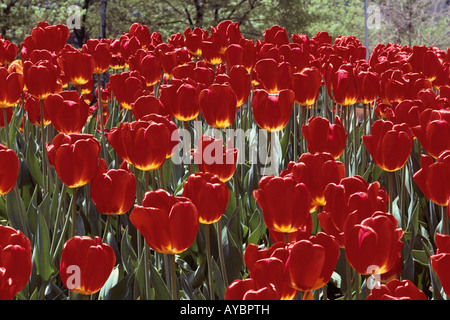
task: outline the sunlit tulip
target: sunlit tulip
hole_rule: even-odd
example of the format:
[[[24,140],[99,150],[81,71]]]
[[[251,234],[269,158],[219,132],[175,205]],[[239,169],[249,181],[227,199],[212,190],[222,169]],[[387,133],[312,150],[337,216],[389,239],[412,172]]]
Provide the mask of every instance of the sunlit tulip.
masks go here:
[[[0,225],[0,300],[12,300],[16,294],[23,289],[30,279],[32,268],[31,246],[30,241],[20,230],[16,230],[12,227]]]
[[[59,71],[53,62],[46,60],[42,60],[38,62],[34,63],[28,60],[23,62],[24,83],[29,93],[34,97],[41,100],[46,98],[49,95],[57,92],[58,86]]]
[[[136,180],[134,174],[131,173],[129,165],[125,160],[118,169],[107,169],[105,159],[100,159],[98,170],[91,182],[90,187],[90,192],[91,198],[96,207],[97,211],[102,214],[111,215],[119,215],[128,212],[132,207],[134,203],[136,192]]]
[[[229,181],[233,176],[236,168],[238,152],[238,148],[227,148],[224,144],[222,139],[216,139],[210,136],[202,135],[198,141],[197,145],[197,149],[191,151],[195,165],[198,165],[199,171],[213,173],[221,180],[225,182]]]
[[[293,244],[286,264],[291,280],[291,286],[296,289],[304,292],[318,289],[326,285],[330,279],[335,268],[340,254],[338,243],[334,237],[319,231],[318,234],[307,239],[301,240]]]
[[[384,274],[394,268],[401,254],[403,243],[401,239],[404,233],[402,229],[397,226],[398,222],[392,214],[384,212],[377,211],[370,217],[365,219],[360,223],[352,226],[345,230],[344,241],[346,257],[351,266],[361,275],[369,275],[375,272],[378,274]],[[353,213],[350,215],[355,215],[358,213]]]
[[[138,71],[128,71],[130,72],[125,72],[111,75],[110,78],[111,91],[119,103],[121,107],[131,110],[132,108],[132,104],[141,96],[146,95],[146,84],[145,80]]]
[[[221,181],[218,177],[210,173],[203,173],[200,172],[190,175],[184,184],[182,196],[190,199],[196,207],[199,215],[200,223],[206,224],[210,224],[218,221],[225,212],[229,198],[229,190],[225,183]]]
[[[308,123],[302,126],[302,133],[307,143],[308,150],[310,153],[325,152],[330,153],[334,159],[338,159],[344,151],[348,134],[345,130],[340,117],[336,116],[335,119],[334,124],[331,124],[328,119],[317,116],[313,116],[308,121]]]
[[[89,114],[89,105],[85,100],[83,96],[79,95],[77,91],[63,91],[62,93],[49,95],[44,101],[44,114],[47,114],[53,126],[58,132],[68,134],[81,132],[87,121]]]
[[[73,48],[63,49],[58,59],[58,62],[68,82],[77,86],[83,85],[87,83],[91,80],[96,66],[95,61],[92,55],[81,50]]]
[[[94,60],[94,67],[93,74],[101,74],[105,72],[109,69],[111,62],[110,42],[105,39],[88,39],[82,47],[82,51],[92,56]]]
[[[374,287],[371,292],[367,297],[366,300],[427,300],[427,298],[423,291],[418,288],[412,281],[405,279],[406,280],[392,279],[388,283],[384,284],[379,284],[379,287]]]
[[[17,154],[11,149],[9,149],[5,146],[0,144],[0,195],[3,195],[8,193],[13,189],[16,184],[19,172],[19,160]]]
[[[310,192],[305,184],[296,182],[292,175],[288,175],[283,177],[265,176],[261,178],[258,189],[253,191],[253,195],[256,201],[261,208],[265,224],[270,229],[284,233],[290,233],[295,232],[304,226],[308,220],[308,215],[310,214],[311,204]]]
[[[198,98],[199,90],[193,85],[188,83],[184,83],[180,85],[170,84],[166,85],[162,85],[160,91],[160,99],[164,106],[167,111],[175,118],[181,121],[189,121],[195,119],[199,115],[200,111],[200,106],[198,102]]]
[[[448,183],[450,176],[450,150],[446,150],[440,154],[436,160],[429,156],[423,154],[420,161],[421,167],[418,171],[413,174],[414,181],[423,193],[427,199],[441,206],[447,206],[448,204],[450,193],[450,187]]]
[[[116,257],[113,248],[107,244],[103,243],[100,237],[96,236],[93,238],[86,236],[75,236],[67,241],[64,245],[61,256],[59,271],[60,277],[65,287],[70,291],[84,295],[90,295],[96,293],[103,287],[113,270],[116,261]]]
[[[22,94],[24,83],[23,75],[16,72],[12,72],[10,73],[6,67],[0,67],[0,108],[15,107],[19,101],[22,96]]]
[[[410,127],[406,124],[400,124],[394,125],[391,121],[377,120],[371,125],[371,134],[362,136],[363,142],[376,165],[385,171],[392,172],[401,169],[406,163],[411,153],[413,144],[413,136]]]
[[[9,40],[0,38],[0,65],[9,65],[16,59],[19,48],[15,44],[10,41]]]
[[[146,83],[148,87],[152,86],[158,83],[161,79],[162,67],[160,62],[157,56],[142,49],[139,49],[134,55],[129,58],[129,65],[131,71],[137,70],[145,79]]]
[[[169,114],[162,103],[159,99],[152,95],[142,95],[131,105],[131,109],[136,120],[140,120],[145,116],[149,114],[155,113],[159,115],[165,116],[169,116]]]
[[[450,265],[450,236],[439,233],[435,233],[435,241],[437,249],[435,254],[430,257],[431,265],[432,268],[438,277],[440,281],[442,287],[447,296],[450,292],[450,278],[448,273],[448,269]]]
[[[237,98],[235,93],[229,84],[213,84],[208,88],[201,91],[198,96],[200,108],[205,119],[209,126],[216,128],[225,128],[231,125],[235,121],[237,106]]]
[[[319,90],[321,86],[322,76],[319,70],[315,67],[308,67],[299,72],[294,73],[292,77],[292,89],[295,94],[295,102],[302,106],[311,106],[315,104],[319,95]]]
[[[197,235],[199,227],[199,218],[197,210],[195,206],[188,198],[175,196],[162,189],[157,189],[159,190],[146,192],[142,205],[136,205],[130,215],[130,220],[137,229],[141,232],[149,246],[154,250],[161,253],[174,254],[178,254],[188,249],[194,241]]]
[[[278,299],[276,290],[274,284],[269,284],[267,287],[259,288],[258,287],[255,280],[251,278],[247,278],[243,280],[238,279],[233,281],[227,288],[225,293],[224,300],[276,300]]]
[[[269,93],[265,90],[259,89],[254,91],[253,95],[252,106],[254,118],[255,121],[259,127],[270,132],[276,132],[282,130],[287,124],[291,116],[295,95],[293,91],[289,89],[282,90],[276,93]]]
[[[52,144],[47,143],[47,151],[49,164],[54,167],[61,181],[70,188],[75,188],[83,186],[90,182],[96,173],[98,167],[100,151],[100,143],[93,135],[82,133],[74,133],[68,134],[60,133],[52,140]]]

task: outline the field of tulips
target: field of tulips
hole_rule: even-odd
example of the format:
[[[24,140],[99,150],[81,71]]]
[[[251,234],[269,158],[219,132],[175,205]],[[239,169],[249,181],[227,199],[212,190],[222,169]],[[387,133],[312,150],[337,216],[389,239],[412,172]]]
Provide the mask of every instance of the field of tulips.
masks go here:
[[[70,32],[66,26],[40,22],[20,46],[0,38],[0,195],[0,300],[383,300],[390,299],[445,300],[450,292],[450,243],[448,202],[450,197],[450,51],[434,47],[379,44],[369,53],[355,36],[331,37],[325,30],[310,38],[303,34],[288,34],[284,28],[276,25],[262,32],[261,39],[245,39],[236,22],[224,21],[208,30],[197,28],[172,35],[167,41],[144,25],[136,23],[118,39],[92,39],[78,49],[68,43]]]

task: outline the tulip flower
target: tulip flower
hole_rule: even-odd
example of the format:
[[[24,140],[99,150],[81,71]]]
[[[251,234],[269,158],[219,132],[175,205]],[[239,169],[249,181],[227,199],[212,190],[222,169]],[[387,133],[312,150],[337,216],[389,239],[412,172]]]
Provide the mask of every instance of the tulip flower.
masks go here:
[[[202,43],[201,48],[203,60],[204,59],[208,64],[213,65],[219,65],[223,60],[223,54],[222,54],[219,46],[216,42],[207,40],[203,40]]]
[[[328,283],[335,268],[340,254],[338,243],[334,237],[321,232],[316,235],[309,237],[309,239],[300,240],[292,245],[289,257],[286,263],[286,267],[290,275],[291,281],[291,286],[296,289],[305,292],[318,289],[322,287]]]
[[[286,89],[292,89],[292,66],[288,62],[284,62],[278,63],[275,59],[271,58],[267,58],[258,60],[255,65],[255,71],[257,72],[261,88],[265,90],[270,93],[275,93],[281,90]]]
[[[450,149],[450,111],[446,110],[433,110],[428,108],[421,113],[419,117],[419,125],[412,128],[414,133],[424,150],[431,156],[436,159],[442,151]]]
[[[40,102],[39,100],[30,95],[26,98],[24,105],[24,108],[26,112],[27,118],[33,125],[37,126],[41,126],[41,119],[40,112],[41,114]],[[43,109],[44,113],[43,118],[44,122],[44,126],[46,126],[51,123],[51,121],[46,109],[46,108]]]
[[[159,115],[166,116],[170,116],[168,112],[162,103],[159,99],[152,95],[142,95],[131,105],[131,109],[136,120],[141,120],[145,116],[149,114],[155,113]]]
[[[228,204],[229,196],[229,190],[225,183],[221,181],[215,174],[198,172],[190,175],[185,183],[184,181],[182,196],[190,199],[197,209],[200,223],[205,224],[211,224],[217,222],[221,217],[225,211]]]
[[[297,183],[304,183],[309,191],[311,196],[311,213],[319,207],[326,205],[324,194],[326,186],[330,183],[339,183],[345,176],[345,168],[343,163],[334,159],[329,153],[317,153],[313,154],[309,153],[303,153],[300,157],[297,162],[290,162],[287,167],[280,174],[280,178],[291,174]]]
[[[385,190],[378,181],[369,184],[363,177],[357,176],[345,177],[338,184],[334,183],[330,183],[326,186],[324,194],[326,204],[323,208],[323,211],[318,213],[318,217],[320,225],[323,231],[335,237],[338,241],[341,247],[344,247],[344,236],[346,228],[359,223],[363,220],[372,216],[375,212],[380,211],[386,212],[388,207],[389,197]],[[352,212],[357,212],[357,214],[350,216]]]
[[[194,55],[195,56],[200,56],[202,53],[202,41],[207,39],[206,38],[208,37],[208,32],[204,30],[199,27],[195,27],[192,31],[190,27],[187,27],[184,32],[183,34],[185,38],[186,47],[190,53]]]
[[[69,47],[66,47],[61,53],[58,59],[58,62],[61,67],[63,72],[67,79],[67,82],[71,83],[77,86],[83,85],[89,82],[92,78],[96,66],[95,61],[92,55],[81,50]]]
[[[58,88],[59,70],[52,61],[46,60],[41,60],[35,63],[29,60],[23,62],[24,83],[28,91],[31,95],[37,99],[42,100],[46,98],[49,95],[57,92]]]
[[[177,151],[177,147],[179,143],[179,133],[178,128],[174,122],[170,120],[171,119],[167,116],[163,116],[155,113],[151,113],[151,114],[146,115],[141,118],[142,121],[152,122],[165,125],[169,131],[170,135],[170,139],[169,144],[166,155],[166,159],[170,158]]]
[[[12,300],[16,294],[22,290],[28,282],[30,278],[32,269],[31,246],[30,241],[20,230],[16,230],[12,227],[0,225],[0,300]]]
[[[86,236],[75,236],[70,239],[64,244],[61,256],[59,272],[61,280],[66,288],[70,291],[84,295],[90,295],[96,293],[103,287],[113,270],[116,260],[115,254],[113,248],[107,244],[103,243],[100,237],[96,236],[93,238]]]
[[[132,71],[137,70],[145,79],[147,87],[153,86],[159,82],[161,78],[162,68],[161,64],[157,56],[144,50],[145,49],[138,49],[134,55],[130,57],[129,62],[131,72]]]
[[[449,295],[450,291],[450,278],[448,272],[448,268],[450,264],[450,236],[436,232],[435,237],[435,241],[437,248],[436,253],[430,257],[431,265],[432,268],[438,277],[445,294]]]
[[[230,180],[233,176],[236,168],[238,151],[238,148],[226,148],[222,139],[216,139],[210,136],[202,135],[197,144],[198,148],[191,151],[195,164],[198,166],[200,172],[207,172],[215,174],[221,181],[226,182]]]
[[[319,90],[321,86],[322,76],[318,68],[314,67],[308,67],[299,72],[294,73],[292,77],[292,89],[295,94],[295,102],[302,106],[311,106],[315,104],[319,95]]]
[[[291,116],[295,95],[293,91],[289,89],[285,89],[275,93],[268,93],[266,90],[260,89],[255,90],[253,95],[252,106],[254,118],[255,121],[259,127],[270,132],[276,132],[282,130],[287,124]]]
[[[359,95],[358,89],[357,78],[353,65],[349,64],[342,64],[337,70],[325,77],[329,94],[332,100],[339,105],[346,106],[354,104],[358,101]]]
[[[9,72],[6,67],[0,67],[0,108],[15,107],[19,101],[22,96],[22,93],[24,84],[23,75],[16,72]]]
[[[311,204],[310,192],[305,184],[296,182],[292,175],[287,175],[283,177],[267,176],[262,177],[259,183],[259,188],[253,191],[253,195],[256,201],[262,210],[264,221],[268,228],[283,233],[290,233],[295,232],[304,226],[308,220],[308,215],[310,214]]]
[[[379,93],[379,79],[378,74],[372,71],[362,71],[357,74],[358,93],[359,92],[358,102],[366,104],[373,102],[377,97]]]
[[[58,132],[68,134],[81,132],[87,121],[89,116],[89,105],[85,100],[83,96],[79,95],[77,91],[71,90],[73,91],[64,91],[58,94],[50,94],[44,101],[44,114],[47,114],[53,126]]]
[[[102,74],[108,70],[111,62],[111,58],[110,45],[109,40],[105,39],[88,39],[82,47],[82,51],[92,56],[94,60],[94,65],[93,74]]]
[[[0,38],[0,65],[10,65],[16,59],[19,48],[18,50],[18,46],[6,39],[4,39]]]
[[[100,153],[100,144],[96,138],[92,135],[83,133],[74,133],[68,134],[60,133],[52,140],[52,144],[47,143],[47,151],[49,164],[55,168],[56,172],[61,180],[65,184],[70,188],[77,188],[85,185],[91,181],[97,171]]]
[[[229,84],[213,84],[208,88],[201,91],[198,97],[199,105],[207,123],[214,128],[225,128],[231,125],[235,119],[237,107],[237,98],[235,93]]]
[[[278,46],[280,46],[284,44],[289,44],[289,37],[288,37],[286,29],[278,25],[275,25],[263,31],[264,41],[265,42],[274,44]]]
[[[130,215],[130,220],[137,229],[141,232],[149,246],[154,250],[161,253],[174,254],[178,254],[188,249],[194,241],[197,235],[199,227],[199,216],[196,207],[188,198],[175,196],[162,189],[157,189],[159,190],[146,192],[141,206],[136,204]]]
[[[418,288],[414,283],[409,280],[405,279],[406,280],[391,279],[388,283],[384,284],[380,284],[379,288],[376,287],[372,289],[371,293],[367,296],[366,300],[427,300],[427,298],[423,291]]]
[[[448,204],[450,193],[450,187],[448,183],[450,176],[450,151],[448,150],[442,152],[435,161],[431,156],[426,155],[422,155],[420,160],[421,168],[412,175],[415,182],[427,199],[441,206],[447,206]]]
[[[346,229],[344,236],[344,242],[346,257],[351,266],[361,275],[373,274],[374,268],[378,269],[377,273],[382,274],[388,272],[395,267],[400,256],[403,246],[401,239],[403,235],[403,230],[397,226],[398,222],[392,214],[384,212],[377,211],[370,217],[365,219],[360,223]],[[358,213],[352,213],[353,216]]]
[[[37,24],[37,26],[32,30],[30,35],[26,37],[21,45],[20,53],[23,60],[28,60],[31,53],[35,50],[47,50],[55,54],[59,54],[64,47],[70,35],[70,29],[65,25],[61,24],[53,25],[49,25],[49,22],[42,21]]]
[[[146,95],[146,82],[145,80],[138,71],[131,71],[115,74],[110,76],[110,80],[111,90],[114,96],[122,107],[131,111],[132,105],[140,96]]]
[[[149,121],[139,120],[131,123],[125,122],[121,122],[118,127],[112,128],[107,134],[108,141],[123,162],[125,160],[140,170],[147,171],[153,170],[162,166],[165,161],[168,154],[170,154],[170,146],[171,134],[169,129],[166,124]]]
[[[251,278],[248,278],[243,280],[235,280],[228,286],[224,296],[224,300],[277,300],[278,296],[274,285],[270,284],[266,287],[261,288],[257,289],[258,287],[255,280]]]
[[[0,196],[9,193],[13,189],[16,184],[19,172],[19,160],[17,154],[11,149],[9,149],[5,146],[0,144],[0,165],[1,163],[0,170]]]
[[[136,192],[136,181],[133,173],[131,173],[129,164],[125,161],[123,161],[119,169],[107,169],[105,160],[100,158],[99,166],[96,174],[91,181],[90,188],[90,192],[91,198],[99,213],[107,215],[119,215],[128,212],[132,207],[134,203]]]
[[[371,127],[371,135],[364,135],[362,138],[365,145],[376,165],[382,169],[389,172],[397,171],[403,167],[409,158],[413,144],[413,135],[409,126],[405,124],[394,125],[391,121],[376,120]]]
[[[166,85],[162,85],[160,89],[160,99],[167,111],[175,118],[181,121],[189,121],[195,119],[199,115],[200,111],[200,106],[198,102],[198,98],[199,90],[193,85],[189,83],[184,83],[180,85],[170,84]]]
[[[297,290],[291,287],[291,282],[290,275],[286,270],[285,266],[290,254],[290,247],[283,242],[276,242],[267,249],[259,249],[255,244],[249,244],[244,253],[244,257],[245,263],[249,271],[249,275],[255,282],[255,288],[261,288],[268,287],[272,284],[276,292],[277,299],[286,300],[292,300],[297,294]]]
[[[230,68],[229,73],[229,82],[232,88],[236,95],[237,99],[237,106],[238,108],[247,102],[250,94],[251,88],[251,79],[250,74],[244,66],[240,65],[235,65]]]
[[[346,144],[346,140],[348,133],[347,134],[340,118],[341,117],[335,116],[334,124],[330,124],[329,120],[325,118],[317,116],[313,116],[308,120],[308,124],[302,125],[302,133],[307,143],[308,151],[311,153],[323,152],[330,153],[334,159],[338,159],[344,151]]]

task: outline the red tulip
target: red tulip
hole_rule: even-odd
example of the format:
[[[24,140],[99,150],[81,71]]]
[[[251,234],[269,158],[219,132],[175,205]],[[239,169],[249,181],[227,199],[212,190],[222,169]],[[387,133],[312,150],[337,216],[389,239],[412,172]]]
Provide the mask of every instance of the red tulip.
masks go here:
[[[164,190],[160,189],[155,191],[150,191],[146,193],[143,201],[142,206],[136,205],[130,215],[130,219],[134,226],[141,232],[149,246],[154,250],[161,253],[174,254],[178,254],[188,249],[194,241],[197,235],[199,227],[199,218],[197,210],[195,206],[189,199],[172,195]]]
[[[97,236],[93,239],[87,236],[76,236],[68,240],[64,245],[61,257],[59,270],[61,279],[65,287],[69,290],[73,292],[85,295],[90,295],[96,293],[103,287],[113,270],[116,260],[115,254],[112,247],[102,242],[101,238]]]
[[[89,39],[82,47],[82,51],[92,56],[94,60],[94,67],[93,74],[101,74],[105,72],[109,69],[111,62],[110,42],[105,39]]]
[[[174,122],[170,120],[169,116],[164,116],[154,113],[143,116],[141,120],[149,122],[149,121],[152,122],[165,125],[169,131],[170,135],[169,147],[168,148],[166,155],[166,159],[169,158],[176,153],[179,142],[179,133],[178,128]]]
[[[53,62],[46,60],[41,60],[35,63],[28,60],[23,62],[24,83],[28,91],[31,95],[37,99],[41,100],[45,99],[49,95],[58,92],[58,87],[59,71]]]
[[[359,223],[363,220],[372,216],[375,212],[380,211],[386,212],[389,200],[389,196],[378,181],[369,184],[360,176],[344,177],[339,184],[331,183],[327,185],[324,194],[326,203],[322,211],[318,215],[320,225],[324,232],[334,236],[338,241],[342,248],[344,245],[344,236],[346,228]],[[349,217],[352,212],[358,213]]]
[[[224,300],[277,300],[278,298],[276,290],[274,285],[270,283],[267,287],[259,288],[259,290],[255,280],[251,278],[248,278],[243,280],[235,280],[228,286],[224,296]]]
[[[107,169],[105,159],[100,159],[98,170],[91,182],[90,187],[90,192],[91,198],[99,213],[109,215],[119,215],[128,212],[132,207],[134,203],[136,192],[136,181],[133,173],[131,173],[129,164],[124,160],[119,169]]]
[[[230,180],[233,176],[236,168],[237,161],[238,149],[234,148],[226,148],[221,139],[217,139],[204,135],[202,135],[197,144],[197,149],[191,151],[195,164],[197,164],[200,172],[207,172],[215,174],[221,181],[226,182]]]
[[[344,151],[346,144],[346,139],[349,133],[346,133],[340,117],[336,116],[334,124],[330,124],[328,119],[317,116],[313,116],[308,120],[308,124],[302,125],[302,133],[307,143],[308,150],[310,153],[325,152],[330,153],[334,159],[338,159]]]
[[[357,74],[358,93],[359,92],[358,102],[365,104],[372,102],[376,99],[379,93],[379,79],[378,74],[372,71],[362,71]]]
[[[8,193],[13,189],[16,184],[19,172],[19,160],[17,154],[11,149],[9,149],[3,145],[0,144],[0,195],[3,195]]]
[[[300,156],[297,162],[290,162],[287,168],[280,173],[280,177],[292,175],[297,183],[304,183],[311,195],[311,212],[315,211],[318,207],[324,206],[326,203],[324,194],[326,186],[330,183],[334,183],[338,184],[345,176],[345,168],[343,163],[334,159],[329,153],[317,153],[313,154],[309,153],[305,153]]]
[[[32,269],[31,248],[30,240],[19,230],[16,230],[11,227],[0,225],[0,300],[12,300],[16,294],[22,290],[28,282],[30,278]]]
[[[204,173],[198,172],[189,176],[184,185],[182,196],[190,199],[197,209],[200,223],[205,224],[210,224],[218,221],[225,211],[228,204],[229,196],[229,190],[225,183],[221,181],[218,177],[210,173]]]
[[[286,89],[292,89],[292,66],[288,62],[284,62],[278,63],[275,59],[271,58],[267,58],[258,60],[255,65],[255,70],[257,73],[261,87],[261,89],[264,89],[270,93],[275,93],[281,90]]]
[[[69,47],[66,47],[61,53],[58,59],[58,62],[62,69],[66,77],[68,82],[73,84],[79,86],[83,85],[89,82],[92,78],[96,65],[93,56],[81,50]]]
[[[259,183],[259,189],[253,191],[253,195],[256,201],[261,208],[265,224],[268,228],[279,232],[286,233],[296,232],[306,224],[311,207],[311,200],[309,191],[305,184],[296,182],[294,178],[290,175],[282,177],[266,176],[262,177]]]
[[[335,268],[340,254],[338,242],[333,237],[320,231],[318,234],[307,239],[299,241],[292,245],[291,251],[288,259],[286,263],[286,267],[291,277],[291,286],[297,290],[308,291],[319,289],[328,283]]]
[[[448,183],[450,176],[450,149],[440,154],[436,161],[431,157],[427,155],[421,155],[421,168],[412,175],[415,182],[427,199],[441,206],[447,206],[448,204],[450,193],[450,187]]]
[[[184,33],[186,45],[187,48],[190,53],[196,56],[200,56],[202,53],[202,42],[204,39],[205,41],[208,36],[208,32],[204,30],[199,27],[195,27],[192,31],[190,27],[189,27],[185,29]]]
[[[350,64],[342,64],[336,71],[332,72],[329,76],[325,78],[330,96],[335,103],[345,106],[355,104],[358,100],[359,96],[357,80],[353,66]]]
[[[61,180],[65,184],[70,188],[75,188],[80,187],[89,183],[96,173],[98,166],[100,151],[100,144],[93,135],[81,133],[76,133],[68,134],[60,133],[53,139],[52,144],[47,143],[47,151],[49,164],[55,168],[56,172]]]
[[[277,299],[286,300],[292,300],[297,294],[297,290],[291,287],[291,280],[290,275],[286,269],[285,266],[290,254],[290,247],[283,242],[276,242],[267,249],[259,249],[255,244],[249,244],[246,249],[244,255],[245,263],[249,271],[249,275],[255,282],[256,288],[261,288],[268,287],[272,284],[276,292]]]
[[[371,135],[364,135],[362,139],[375,164],[382,169],[389,172],[397,171],[403,167],[409,158],[413,144],[413,136],[410,127],[405,124],[394,125],[391,121],[376,120],[371,127]]]
[[[438,110],[426,109],[419,115],[419,125],[412,128],[414,133],[424,150],[431,156],[436,159],[439,155],[442,152],[450,149],[450,111],[446,110]]]
[[[10,73],[6,67],[0,67],[0,108],[15,107],[19,101],[22,96],[22,94],[24,83],[23,76],[15,71]]]
[[[140,97],[146,94],[146,84],[145,80],[138,71],[131,71],[115,74],[110,76],[110,81],[112,93],[119,103],[121,107],[131,110],[132,108],[132,104]]]
[[[18,51],[18,46],[8,40],[0,38],[0,65],[9,65],[16,59]]]
[[[403,280],[393,279],[385,284],[381,284],[379,288],[376,287],[372,289],[371,293],[367,296],[366,300],[427,300],[427,298],[423,291],[418,288],[414,283],[409,280]]]
[[[448,269],[450,264],[450,236],[438,233],[435,233],[435,241],[437,248],[436,253],[430,257],[431,266],[438,277],[440,281],[442,287],[446,295],[449,295],[450,291],[450,278],[448,273]]]
[[[225,128],[231,125],[235,119],[237,107],[237,98],[235,93],[229,84],[213,84],[208,88],[201,91],[198,97],[201,110],[209,126],[216,128]]]
[[[139,120],[131,123],[125,122],[121,122],[118,127],[112,128],[107,134],[107,138],[110,144],[114,149],[122,160],[126,160],[140,170],[147,171],[153,170],[162,166],[166,159],[166,157],[170,152],[170,146],[171,134],[166,124],[152,121],[147,121]]]
[[[299,72],[294,73],[292,77],[292,89],[295,94],[295,102],[302,106],[311,106],[315,104],[319,95],[319,90],[321,86],[322,76],[319,70],[315,67],[308,67]]]
[[[89,105],[85,100],[83,96],[79,95],[77,91],[64,91],[58,94],[50,94],[44,101],[45,106],[44,111],[48,116],[53,126],[58,132],[68,134],[81,132],[88,119],[89,113]]]
[[[49,25],[46,21],[42,21],[32,30],[31,35],[26,37],[21,45],[21,56],[23,60],[27,60],[32,52],[36,50],[47,50],[55,54],[57,54],[62,50],[66,43],[70,35],[70,29],[65,25],[61,24],[53,25]]]
[[[131,72],[132,71],[137,70],[145,79],[146,83],[148,87],[152,86],[160,82],[161,78],[162,68],[161,64],[157,56],[140,48],[134,55],[130,57],[129,62]]]
[[[259,127],[270,132],[276,132],[282,130],[287,124],[291,115],[295,95],[293,91],[289,89],[282,90],[276,93],[269,93],[265,90],[259,89],[254,91],[252,104],[254,119]]]
[[[155,113],[159,115],[165,116],[169,116],[169,114],[162,103],[159,99],[152,95],[142,95],[131,105],[131,109],[136,120],[141,120],[145,116],[149,114]]]
[[[207,40],[203,40],[202,43],[201,47],[202,55],[203,58],[208,64],[213,65],[219,65],[223,60],[223,55],[219,46],[216,42]]]
[[[391,213],[377,211],[370,218],[366,218],[360,223],[346,229],[344,237],[344,241],[346,256],[349,263],[359,274],[363,275],[372,274],[374,269],[378,269],[377,273],[383,274],[393,269],[401,256],[403,245],[401,239],[403,235],[403,230],[397,226],[398,222]],[[352,213],[353,216],[358,213]]]
[[[251,88],[251,78],[250,74],[244,66],[240,65],[236,65],[231,67],[229,71],[229,82],[232,88],[236,95],[237,99],[237,106],[238,108],[247,102],[250,94]]]
[[[167,85],[162,85],[160,91],[160,99],[167,111],[175,118],[181,121],[188,121],[192,120],[196,118],[200,112],[200,107],[198,102],[198,98],[199,90],[193,85],[188,83],[184,83],[180,85],[171,84]]]

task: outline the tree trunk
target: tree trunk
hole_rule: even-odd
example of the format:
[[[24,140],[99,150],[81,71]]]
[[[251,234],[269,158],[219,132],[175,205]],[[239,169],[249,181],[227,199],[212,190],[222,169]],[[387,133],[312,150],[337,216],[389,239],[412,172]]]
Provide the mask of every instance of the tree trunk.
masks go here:
[[[100,38],[106,38],[106,14],[107,0],[101,0],[100,11],[101,20],[100,33]]]

